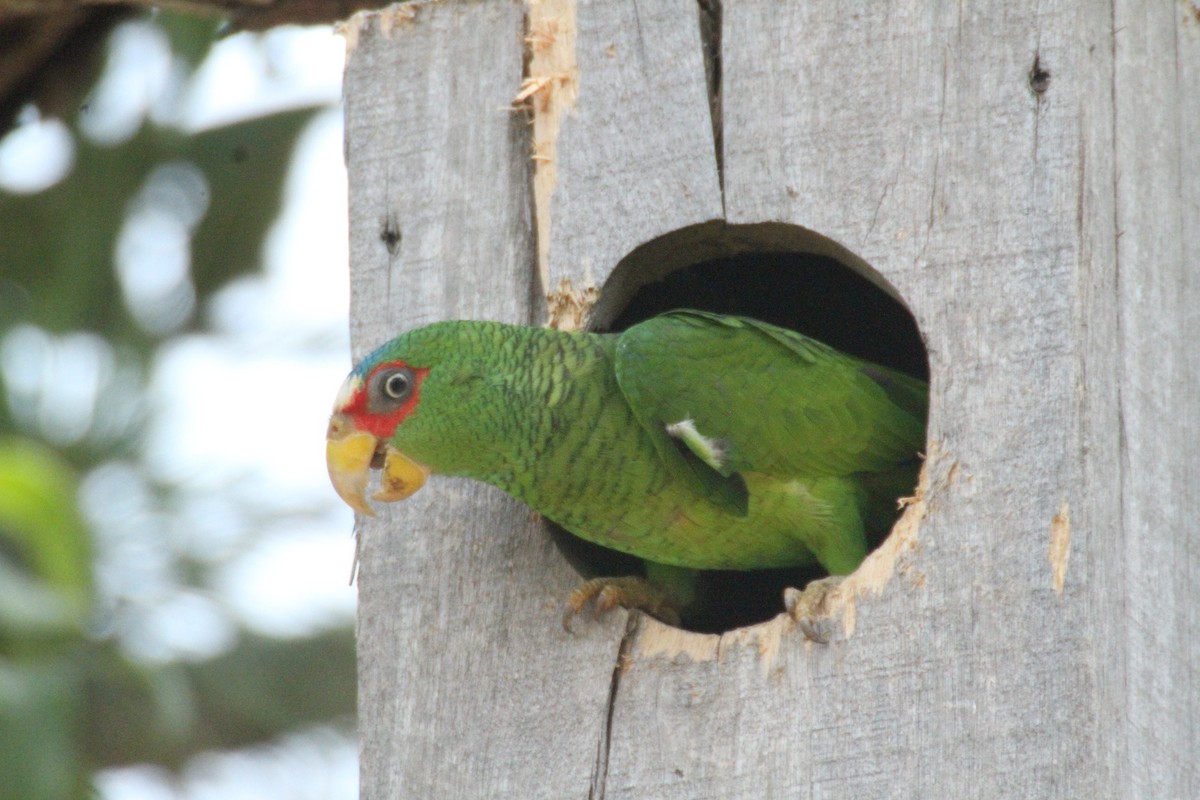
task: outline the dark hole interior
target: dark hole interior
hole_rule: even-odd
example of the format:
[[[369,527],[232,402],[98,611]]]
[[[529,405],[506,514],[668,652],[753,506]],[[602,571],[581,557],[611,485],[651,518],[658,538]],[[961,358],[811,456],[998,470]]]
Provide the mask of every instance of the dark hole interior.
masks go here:
[[[677,270],[638,289],[605,330],[619,332],[640,321],[675,308],[687,308],[752,317],[801,332],[849,354],[908,373],[924,380],[928,379],[927,357],[916,323],[905,307],[875,284],[829,257],[807,253],[770,252],[743,254],[707,260]],[[788,586],[801,586],[826,574],[819,566],[800,568],[748,571],[707,571],[701,574],[698,591],[703,600],[693,614],[684,618],[680,627],[699,632],[721,632],[770,619],[782,611],[782,591]],[[583,540],[553,525],[552,536],[570,563],[585,577],[645,574],[638,559]],[[872,549],[890,532],[890,523],[885,529],[870,532]]]

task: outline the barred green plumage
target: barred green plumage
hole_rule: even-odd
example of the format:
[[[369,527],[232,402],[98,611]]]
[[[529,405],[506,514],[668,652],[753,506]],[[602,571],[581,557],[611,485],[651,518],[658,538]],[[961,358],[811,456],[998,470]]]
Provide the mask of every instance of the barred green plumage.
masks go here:
[[[497,486],[582,538],[660,564],[700,569],[750,569],[799,565],[816,560],[833,575],[851,572],[865,555],[867,530],[894,517],[897,496],[914,485],[924,439],[926,384],[893,370],[849,357],[800,334],[750,319],[679,310],[641,323],[620,334],[571,333],[486,322],[441,322],[405,333],[372,353],[354,371],[334,415],[338,425],[369,432],[428,471],[478,479]],[[376,396],[379,375],[402,368],[413,371],[416,383],[406,412]]]

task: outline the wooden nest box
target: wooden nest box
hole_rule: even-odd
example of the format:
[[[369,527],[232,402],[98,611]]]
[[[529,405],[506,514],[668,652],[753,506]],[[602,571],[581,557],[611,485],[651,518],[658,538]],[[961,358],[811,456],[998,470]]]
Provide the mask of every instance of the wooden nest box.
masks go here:
[[[363,797],[388,798],[1200,797],[1200,150],[1200,14],[1194,2],[1044,0],[1034,5],[900,2],[853,5],[773,0],[503,0],[417,3],[359,16],[347,24],[346,128],[350,189],[353,339],[356,358],[400,331],[446,317],[605,328],[657,291],[659,304],[705,297],[744,312],[819,296],[788,277],[820,263],[886,297],[913,328],[884,325],[873,338],[915,346],[931,380],[927,459],[921,485],[895,531],[831,600],[832,641],[815,645],[785,616],[719,634],[685,633],[623,609],[565,632],[558,622],[577,576],[530,510],[485,485],[443,478],[361,526],[359,645]],[[876,318],[843,293],[808,305],[854,327]]]

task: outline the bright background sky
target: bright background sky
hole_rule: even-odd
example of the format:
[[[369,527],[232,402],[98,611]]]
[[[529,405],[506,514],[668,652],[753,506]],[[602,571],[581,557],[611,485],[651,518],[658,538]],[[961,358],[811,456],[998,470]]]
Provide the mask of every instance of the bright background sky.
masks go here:
[[[152,368],[149,408],[153,424],[140,466],[186,489],[178,515],[164,520],[135,464],[113,460],[83,478],[80,503],[96,532],[100,595],[144,600],[142,613],[128,616],[118,635],[130,653],[149,661],[206,658],[230,645],[238,625],[276,636],[300,635],[325,626],[351,624],[357,595],[348,582],[353,556],[352,515],[330,489],[324,466],[324,432],[331,402],[349,366],[346,178],[342,154],[340,95],[344,42],[327,27],[278,29],[262,35],[237,34],[221,40],[195,74],[184,82],[161,31],[142,21],[120,27],[105,75],[90,101],[83,134],[100,143],[117,143],[133,135],[147,116],[159,124],[193,131],[279,109],[325,104],[299,140],[286,181],[284,209],[264,244],[262,272],[236,281],[198,312],[210,322],[211,333],[178,337],[159,352]],[[106,770],[97,781],[104,800],[204,800],[353,798],[357,796],[357,744],[337,731],[315,728],[261,749],[207,755],[195,760],[178,779],[159,769],[140,767]],[[55,337],[22,325],[0,342],[7,381],[41,402],[24,405],[46,428],[87,431],[100,381],[114,379],[104,341],[84,333]],[[188,299],[188,221],[130,213],[113,254],[127,304],[136,317]],[[0,189],[36,192],[70,173],[73,136],[58,120],[29,120],[0,142]],[[176,547],[220,566],[215,593],[180,590],[159,542],[166,531]],[[39,389],[65,383],[94,387],[64,399]],[[149,188],[166,191],[191,177],[183,169]]]

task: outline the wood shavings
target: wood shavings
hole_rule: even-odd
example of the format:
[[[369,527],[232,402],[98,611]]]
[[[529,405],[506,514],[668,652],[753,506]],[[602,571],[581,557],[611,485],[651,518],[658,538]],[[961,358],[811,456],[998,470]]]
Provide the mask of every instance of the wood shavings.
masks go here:
[[[525,40],[529,50],[528,73],[514,99],[514,104],[528,109],[532,115],[532,159],[535,163],[533,189],[538,248],[537,260],[542,286],[549,286],[550,203],[556,180],[556,148],[562,116],[576,105],[578,90],[578,71],[575,54],[576,18],[575,0],[531,0],[528,9],[528,31]]]
[[[589,286],[581,290],[575,289],[569,280],[563,278],[557,289],[546,295],[548,315],[547,327],[558,330],[572,331],[585,329],[591,311],[599,297],[599,290],[594,286]]]
[[[879,595],[897,572],[909,574],[908,559],[917,548],[920,528],[936,495],[952,482],[957,471],[957,464],[946,456],[936,443],[932,443],[922,467],[914,496],[901,501],[904,512],[885,541],[867,556],[857,570],[830,591],[825,601],[829,617],[841,616],[844,636],[853,636],[857,619],[857,600],[863,597]],[[920,576],[915,585],[924,586],[924,576]],[[935,473],[939,476],[936,480],[930,476]]]
[[[1048,557],[1052,570],[1052,584],[1055,592],[1059,595],[1063,593],[1068,563],[1071,533],[1069,505],[1064,498],[1059,510],[1052,518],[1050,528],[1050,540]]]
[[[358,46],[361,35],[373,23],[377,31],[383,34],[385,38],[390,38],[395,31],[412,24],[416,17],[420,4],[409,3],[401,5],[397,4],[378,10],[365,10],[354,13],[350,18],[334,25],[334,33],[341,35],[345,39],[347,60],[353,56]]]

